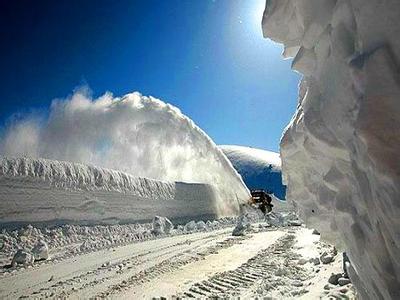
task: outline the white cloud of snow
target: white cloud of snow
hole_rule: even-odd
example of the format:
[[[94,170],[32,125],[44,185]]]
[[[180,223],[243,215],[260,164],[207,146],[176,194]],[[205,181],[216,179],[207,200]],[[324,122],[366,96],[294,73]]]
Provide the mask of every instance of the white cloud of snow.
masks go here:
[[[209,137],[177,108],[152,97],[143,96],[137,92],[126,95],[120,98],[107,93],[96,99],[91,99],[86,89],[80,89],[67,99],[53,101],[47,119],[43,121],[30,116],[14,122],[6,128],[3,138],[0,142],[2,156],[28,156],[84,163],[122,171],[138,176],[164,180],[206,183],[215,185],[222,198],[239,198],[237,199],[221,199],[220,206],[225,201],[235,202],[248,200],[249,194],[243,182],[230,163]]]

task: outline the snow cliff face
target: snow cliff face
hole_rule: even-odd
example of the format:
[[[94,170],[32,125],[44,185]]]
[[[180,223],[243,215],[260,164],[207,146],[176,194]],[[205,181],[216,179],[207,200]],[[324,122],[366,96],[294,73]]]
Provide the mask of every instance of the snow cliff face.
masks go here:
[[[400,0],[267,0],[262,24],[264,36],[284,45],[283,57],[294,57],[292,68],[304,75],[299,87],[299,101],[297,109],[281,140],[281,152],[284,180],[288,187],[287,199],[294,202],[309,226],[317,228],[324,237],[347,251],[354,267],[351,276],[357,287],[362,299],[400,299],[400,163],[398,156],[400,148]]]
[[[62,222],[75,223],[105,223],[126,222],[151,220],[155,215],[159,214],[173,218],[187,218],[206,215],[210,217],[217,215],[218,191],[213,185],[176,182],[159,181],[145,178],[138,178],[126,173],[82,164],[42,159],[18,158],[1,158],[0,163],[0,225],[26,223],[45,222],[58,223]]]
[[[34,116],[27,116],[14,122],[7,128],[0,142],[0,154],[9,157],[24,156],[89,164],[120,171],[139,177],[153,178],[157,180],[178,181],[213,185],[215,192],[215,210],[220,216],[238,212],[238,204],[246,202],[251,197],[241,178],[234,169],[229,161],[206,134],[178,109],[155,98],[143,96],[137,92],[125,95],[121,98],[115,98],[109,93],[97,99],[91,99],[85,91],[76,91],[69,99],[52,101],[49,116],[39,119]]]
[[[263,189],[272,193],[278,198],[282,200],[285,199],[286,188],[282,183],[281,164],[281,160],[278,153],[264,150],[241,146],[226,145],[219,146],[238,172],[249,189]]]

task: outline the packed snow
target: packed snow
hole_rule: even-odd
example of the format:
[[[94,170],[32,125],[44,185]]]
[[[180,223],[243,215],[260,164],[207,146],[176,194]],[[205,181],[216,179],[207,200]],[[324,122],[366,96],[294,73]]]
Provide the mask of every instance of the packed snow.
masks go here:
[[[136,177],[126,173],[77,163],[65,162],[42,159],[18,158],[1,158],[0,163],[0,223],[4,226],[15,226],[19,224],[36,223],[112,223],[122,223],[142,221],[149,221],[156,215],[166,215],[172,218],[184,218],[221,215],[221,211],[217,209],[218,201],[231,202],[238,206],[238,200],[235,195],[229,194],[224,195],[213,185],[195,183],[169,182]],[[232,192],[238,190],[232,187]]]
[[[97,99],[92,99],[87,91],[81,89],[65,100],[53,100],[48,116],[26,115],[11,122],[5,130],[0,142],[0,153],[5,157],[33,157],[32,163],[27,162],[27,171],[22,164],[21,174],[12,174],[13,183],[18,185],[16,176],[22,180],[17,189],[22,193],[24,178],[31,184],[30,176],[43,171],[47,179],[34,181],[50,191],[44,182],[50,181],[57,185],[64,185],[64,181],[72,184],[71,191],[76,185],[75,181],[90,185],[97,182],[91,180],[100,180],[103,187],[125,188],[125,181],[121,182],[118,174],[114,180],[114,172],[100,172],[99,176],[90,173],[105,168],[118,171],[138,177],[155,179],[159,181],[197,183],[213,186],[213,210],[220,215],[237,213],[239,204],[247,202],[250,195],[243,181],[222,152],[207,135],[177,108],[152,97],[142,96],[138,91],[119,98],[107,93]],[[42,158],[54,161],[63,161],[82,164],[89,166],[75,165],[68,165],[62,162],[55,168],[56,162],[51,162],[57,176],[63,173],[61,180],[51,178],[48,172],[52,173],[51,167],[47,167]],[[102,198],[100,202],[91,198],[97,209],[101,210],[106,194],[94,196]],[[2,162],[1,168],[9,172],[9,161],[13,164],[19,162],[5,158]],[[76,207],[76,202],[70,205],[65,202],[64,207]],[[88,202],[80,198],[80,206]],[[156,186],[164,184],[149,180]],[[3,174],[0,180],[9,180]],[[69,172],[77,178],[69,178]],[[90,168],[91,164],[100,168]],[[194,193],[200,191],[195,187]],[[75,194],[72,198],[78,201]]]
[[[219,146],[238,172],[249,189],[263,189],[273,194],[279,199],[284,200],[286,193],[286,187],[282,183],[281,164],[281,160],[278,153],[270,151],[248,147],[231,145],[223,145]]]
[[[4,266],[0,270],[0,298],[32,297],[37,298],[113,298],[192,297],[239,297],[243,298],[272,297],[315,299],[335,297],[355,299],[351,284],[341,270],[341,256],[333,247],[319,241],[319,235],[315,235],[312,231],[299,226],[291,227],[288,222],[295,219],[294,215],[281,214],[279,218],[283,223],[272,225],[252,207],[246,207],[241,217],[228,217],[215,220],[192,220],[186,223],[174,224],[165,217],[156,215],[152,223],[137,224],[89,226],[69,225],[39,228],[30,225],[19,229],[1,231],[0,263]],[[325,264],[320,263],[318,258],[327,253],[333,258]],[[246,228],[237,234],[238,227]]]
[[[264,36],[284,45],[283,57],[288,58],[293,57],[292,68],[304,75],[299,87],[299,101],[297,109],[281,140],[282,172],[287,189],[287,200],[296,204],[301,216],[311,228],[317,228],[323,238],[335,243],[341,250],[346,250],[353,265],[349,272],[362,299],[400,299],[400,165],[398,157],[400,150],[400,75],[400,2],[396,0],[268,0],[262,22]]]

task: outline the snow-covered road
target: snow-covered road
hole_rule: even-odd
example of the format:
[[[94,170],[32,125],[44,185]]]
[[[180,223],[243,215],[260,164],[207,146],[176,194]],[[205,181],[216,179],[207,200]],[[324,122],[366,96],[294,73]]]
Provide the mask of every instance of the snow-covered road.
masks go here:
[[[309,295],[318,300],[324,290],[320,282],[326,282],[331,273],[340,271],[340,259],[336,259],[333,263],[324,265],[311,263],[308,258],[318,257],[321,251],[329,251],[329,247],[319,242],[319,236],[313,235],[311,231],[301,227],[269,228],[255,224],[253,232],[244,236],[236,237],[231,236],[232,227],[217,230],[170,236],[80,254],[51,261],[28,268],[19,268],[12,272],[2,273],[0,279],[0,299],[33,298],[91,298],[96,297],[140,299],[144,298],[181,296],[186,297],[203,297],[217,295],[221,297],[238,296],[242,298],[253,298],[257,296],[271,296],[275,298],[296,298],[302,295]],[[349,295],[348,287],[342,287],[342,295]]]

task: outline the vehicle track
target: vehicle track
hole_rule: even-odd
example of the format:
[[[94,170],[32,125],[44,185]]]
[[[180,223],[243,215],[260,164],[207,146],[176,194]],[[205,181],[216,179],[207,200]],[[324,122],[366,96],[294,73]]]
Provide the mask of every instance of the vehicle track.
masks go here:
[[[279,297],[289,297],[298,296],[308,292],[303,286],[303,282],[309,279],[312,275],[310,270],[298,264],[299,255],[295,253],[291,250],[296,241],[295,234],[288,233],[268,248],[261,251],[255,256],[234,270],[218,273],[206,280],[192,284],[185,291],[174,296],[177,298],[197,298],[205,297],[209,298],[252,297],[262,297],[275,296],[274,291],[279,291]]]
[[[340,289],[327,292],[324,286],[333,270],[340,271],[341,261],[331,265],[313,264],[323,251],[328,251],[331,247],[320,242],[318,237],[312,234],[310,230],[299,227],[269,228],[254,223],[252,229],[244,236],[232,237],[232,227],[213,231],[195,233],[184,235],[168,236],[138,243],[104,249],[74,256],[60,261],[54,261],[31,268],[20,268],[5,276],[0,276],[0,299],[47,299],[89,299],[110,298],[114,299],[203,298],[231,298],[252,299],[257,298],[290,299],[302,297],[304,299],[318,299],[322,293],[333,295],[347,296],[346,292]],[[313,290],[313,286],[317,286],[318,290]]]
[[[230,236],[232,228],[209,232],[204,232],[159,239],[83,254],[61,261],[43,265],[38,268],[22,269],[15,274],[0,279],[0,298],[57,298],[80,297],[88,298],[96,296],[104,297],[114,293],[128,285],[147,282],[158,276],[199,260],[220,250],[241,242],[249,237],[240,237],[234,238]],[[32,286],[26,286],[22,284],[16,289],[13,283],[22,283],[29,279],[34,278]]]
[[[116,284],[108,287],[106,291],[97,294],[96,297],[108,297],[132,286],[136,286],[144,283],[149,282],[162,275],[171,272],[191,263],[204,259],[209,255],[218,253],[219,250],[229,248],[236,244],[240,243],[249,238],[249,236],[245,236],[241,237],[227,237],[223,240],[211,245],[207,245],[207,241],[203,239],[202,243],[190,249],[184,251],[178,252],[166,259],[154,265],[135,274],[127,279],[123,280]]]

